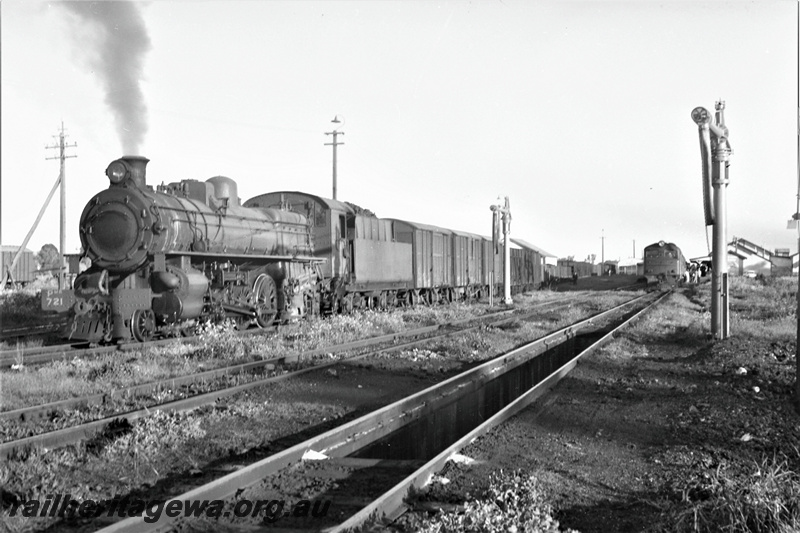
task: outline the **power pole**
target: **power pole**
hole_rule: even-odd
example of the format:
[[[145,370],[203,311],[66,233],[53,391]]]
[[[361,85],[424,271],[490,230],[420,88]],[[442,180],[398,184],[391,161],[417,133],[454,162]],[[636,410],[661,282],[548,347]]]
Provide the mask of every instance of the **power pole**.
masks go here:
[[[601,229],[601,272],[600,274],[601,276],[605,275],[604,252],[604,229]]]
[[[325,132],[325,135],[333,135],[333,143],[325,143],[326,147],[329,145],[333,147],[333,176],[332,197],[335,201],[337,198],[337,146],[345,144],[342,142],[337,142],[337,135],[344,135],[344,132],[340,132],[335,127],[332,132]],[[331,122],[335,124],[339,124],[343,122],[339,120],[339,115],[337,114]]]
[[[66,273],[67,272],[65,255],[66,251],[66,197],[65,174],[65,159],[77,157],[76,155],[66,155],[65,150],[68,148],[77,147],[76,142],[68,146],[65,142],[65,132],[62,120],[60,131],[58,137],[58,144],[51,145],[44,148],[49,149],[59,148],[59,156],[46,158],[47,160],[60,159],[59,185],[60,183],[60,257],[61,269],[58,276],[58,285],[60,290],[65,289]]]

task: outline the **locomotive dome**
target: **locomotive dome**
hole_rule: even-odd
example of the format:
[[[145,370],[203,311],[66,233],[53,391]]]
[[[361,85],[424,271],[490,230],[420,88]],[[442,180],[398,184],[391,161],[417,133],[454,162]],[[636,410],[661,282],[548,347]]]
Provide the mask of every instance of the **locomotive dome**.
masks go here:
[[[227,199],[228,201],[228,205],[239,205],[238,191],[236,182],[231,178],[224,176],[215,176],[205,181],[213,186],[214,195],[218,200]]]

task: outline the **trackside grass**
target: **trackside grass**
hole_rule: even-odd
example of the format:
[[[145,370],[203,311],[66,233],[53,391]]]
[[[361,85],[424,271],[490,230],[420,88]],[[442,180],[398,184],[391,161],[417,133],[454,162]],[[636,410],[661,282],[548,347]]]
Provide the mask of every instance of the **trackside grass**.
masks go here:
[[[239,336],[231,323],[201,325],[198,342],[174,344],[123,353],[113,353],[90,359],[72,359],[34,367],[24,366],[24,352],[20,352],[20,367],[15,370],[0,371],[0,410],[8,410],[78,396],[113,391],[131,386],[200,372],[233,364],[285,356],[295,356],[307,351],[367,338],[484,315],[493,309],[485,304],[472,305],[454,304],[447,306],[419,307],[386,312],[364,311],[349,315],[312,319],[282,326],[276,334]],[[615,294],[594,296],[591,301],[558,314],[558,320],[543,320],[535,332],[543,333],[566,325],[595,310],[628,299],[631,295]],[[522,309],[559,297],[554,293],[544,291],[518,297],[515,305]]]

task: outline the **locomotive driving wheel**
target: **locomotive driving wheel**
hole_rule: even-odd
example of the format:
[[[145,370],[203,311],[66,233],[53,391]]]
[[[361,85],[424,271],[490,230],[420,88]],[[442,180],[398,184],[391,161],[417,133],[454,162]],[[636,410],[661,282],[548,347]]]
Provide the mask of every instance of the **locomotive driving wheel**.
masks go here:
[[[140,342],[145,342],[151,339],[155,331],[155,315],[151,309],[141,309],[134,311],[131,320],[131,332],[134,338]]]
[[[277,314],[277,307],[276,288],[275,283],[272,277],[266,274],[261,274],[254,284],[253,290],[255,297],[256,324],[261,328],[269,327],[273,322]]]

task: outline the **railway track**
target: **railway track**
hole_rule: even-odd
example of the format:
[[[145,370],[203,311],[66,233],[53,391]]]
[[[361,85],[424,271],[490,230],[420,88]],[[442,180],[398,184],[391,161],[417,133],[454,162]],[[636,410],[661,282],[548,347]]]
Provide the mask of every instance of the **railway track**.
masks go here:
[[[119,351],[124,352],[166,345],[176,342],[197,342],[201,339],[197,336],[187,336],[178,338],[168,338],[145,342],[133,342],[115,345],[90,347],[85,343],[70,343],[47,346],[34,346],[28,347],[18,345],[14,348],[0,351],[0,369],[9,368],[20,365],[25,365],[29,366],[45,364],[61,360],[71,360],[76,357],[94,357]],[[266,332],[274,332],[278,326],[260,329],[254,328],[238,332],[239,335],[247,335],[262,334]]]
[[[138,350],[151,347],[162,346],[181,341],[186,342],[195,342],[199,340],[199,336],[188,336],[186,337],[161,339],[147,342],[134,342],[123,344],[103,346],[90,346],[85,343],[69,343],[56,345],[27,347],[18,345],[16,348],[0,351],[0,369],[13,367],[15,365],[26,365],[30,366],[45,364],[61,360],[70,360],[76,357],[91,357],[111,353]],[[275,327],[250,330],[239,332],[242,336],[274,331]]]
[[[13,339],[38,335],[54,332],[58,330],[66,324],[66,320],[61,319],[45,323],[25,326],[5,328],[0,328],[0,342],[7,342]]]
[[[510,321],[522,319],[541,314],[543,310],[551,310],[572,305],[573,299],[545,303],[523,314],[515,314],[510,310],[483,316],[396,333],[305,352],[297,356],[273,358],[228,366],[196,374],[137,385],[109,393],[101,393],[0,412],[0,426],[4,425],[16,431],[27,431],[22,439],[17,435],[0,444],[0,457],[7,458],[31,448],[53,448],[75,443],[96,436],[109,427],[115,427],[123,419],[129,422],[148,416],[157,411],[178,411],[192,409],[247,390],[294,377],[342,362],[343,358],[327,359],[327,363],[315,364],[314,359],[321,355],[361,350],[367,351],[349,356],[348,360],[366,357],[367,355],[397,351],[454,334],[462,334],[489,324],[497,326]],[[114,406],[115,401],[138,398],[139,406],[126,412],[109,414],[80,424],[30,435],[36,428],[25,428],[21,423],[34,424],[40,421],[51,423],[58,418],[55,414],[65,410],[107,405]],[[151,399],[168,390],[175,399],[155,403],[141,400],[142,395]],[[230,385],[229,380],[242,377],[245,382]],[[286,371],[287,366],[299,364],[303,367],[292,371]],[[417,338],[398,344],[401,339]],[[385,349],[374,348],[389,344]]]
[[[461,420],[465,411],[478,413],[479,418],[489,418],[479,408],[483,408],[484,399],[494,406],[496,394],[481,394],[481,387],[492,387],[488,382],[508,369],[521,365],[533,356],[522,353],[523,347],[492,362],[480,365],[478,373],[467,374],[447,380],[446,385],[429,394],[419,393],[398,403],[402,409],[383,408],[369,416],[346,424],[338,430],[334,430],[341,445],[326,445],[325,440],[330,432],[313,438],[307,449],[320,451],[331,457],[331,461],[315,462],[299,462],[299,458],[289,457],[288,461],[292,468],[314,468],[319,477],[309,470],[312,479],[308,481],[312,485],[325,476],[324,472],[336,461],[341,461],[339,473],[350,472],[354,475],[356,471],[371,475],[377,471],[383,472],[387,478],[396,480],[396,473],[403,473],[407,478],[418,467],[425,463],[416,457],[411,459],[397,458],[370,457],[365,455],[366,445],[386,441],[394,428],[405,426],[406,422],[425,421],[421,428],[421,433],[417,433],[413,440],[420,442],[442,442],[440,436],[420,439],[420,435],[435,434],[428,430],[433,427],[445,427],[448,420]],[[535,342],[534,351],[541,353],[547,352],[550,348],[562,349],[559,345],[566,342],[578,342],[585,332],[594,328],[599,321],[630,309],[635,302],[629,301],[622,305],[589,318],[545,337]],[[480,405],[470,405],[465,408],[461,407],[446,412],[442,415],[435,415],[436,419],[431,418],[432,414],[431,408],[459,401],[465,391],[472,391],[476,393],[464,396],[481,397]],[[372,501],[377,494],[370,486],[368,494],[364,493],[360,496],[354,495],[341,495],[359,508]],[[252,483],[246,483],[243,477],[233,482],[237,488],[231,488],[229,495],[235,495],[237,490],[254,490],[265,485],[258,483],[259,477],[253,477]],[[279,468],[265,478],[273,481],[290,478],[303,479],[302,472],[282,470]],[[535,357],[534,367],[540,371],[550,371],[558,365],[560,361],[548,363],[543,357]],[[162,521],[158,526],[159,531],[169,529],[174,526],[183,531],[194,529],[186,524],[181,525]],[[138,520],[140,524],[130,531],[149,530],[152,524],[141,524],[142,520]],[[290,449],[274,457],[270,461],[286,459]],[[523,391],[529,380],[526,377],[517,379]],[[346,451],[350,444],[361,451],[354,455]],[[219,483],[228,483],[226,476],[211,484],[219,487]],[[228,468],[221,468],[218,475],[227,474],[233,470]],[[333,499],[336,506],[342,503],[338,496]],[[348,517],[338,517],[336,523],[343,522]],[[212,526],[203,529],[208,531],[219,529]],[[220,521],[219,527],[232,525]],[[197,494],[210,494],[213,499],[214,491],[206,493],[201,492]],[[567,352],[563,352],[559,357],[563,360]],[[174,492],[161,497],[173,497]],[[80,530],[86,530],[90,524],[86,524]],[[198,480],[195,484],[189,483],[188,487],[197,486]],[[368,487],[362,478],[361,486]],[[193,491],[179,498],[189,497]],[[350,454],[349,460],[343,458]],[[310,526],[316,528],[317,522]],[[255,496],[253,493],[244,493]],[[94,526],[105,525],[101,523]],[[237,463],[236,468],[241,468]],[[374,464],[374,468],[368,465]],[[252,476],[252,470],[248,470]],[[113,527],[119,527],[120,523]],[[642,302],[641,298],[636,301]]]
[[[216,524],[249,530],[272,522],[265,513],[255,514],[253,502],[290,502],[298,487],[314,487],[303,491],[302,498],[313,496],[316,503],[329,502],[325,515],[295,517],[281,506],[282,514],[273,516],[275,527],[310,530],[343,531],[365,525],[377,519],[391,520],[403,513],[403,499],[413,487],[420,488],[464,445],[525,407],[552,387],[576,365],[579,359],[610,340],[615,333],[662,300],[669,293],[644,295],[527,344],[431,387],[171,499],[168,502],[224,501],[219,514],[187,519],[180,513],[159,513],[157,521],[134,517],[119,521],[101,530],[106,533],[123,533],[178,530],[213,530]],[[591,332],[593,324],[602,319],[607,319],[638,303],[640,307],[628,312],[612,326]]]

